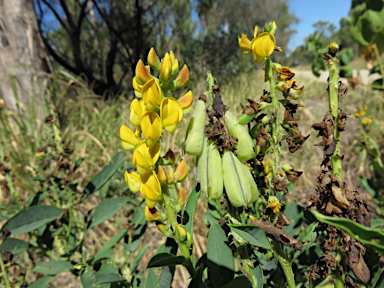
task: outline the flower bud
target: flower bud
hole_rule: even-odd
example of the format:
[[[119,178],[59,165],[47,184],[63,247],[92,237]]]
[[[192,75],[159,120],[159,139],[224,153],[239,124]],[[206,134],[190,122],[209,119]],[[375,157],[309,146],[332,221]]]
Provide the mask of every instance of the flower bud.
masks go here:
[[[147,68],[145,66],[142,60],[140,59],[137,64],[135,73],[136,75],[136,81],[138,85],[143,85],[147,83],[148,81],[152,79],[152,77],[149,72]]]
[[[246,127],[240,124],[236,124],[237,120],[235,116],[228,110],[225,114],[225,124],[229,134],[237,138],[238,140],[237,144],[234,145],[236,149],[237,156],[241,162],[245,162],[255,157],[256,155],[254,149],[254,144],[250,135]]]
[[[161,69],[159,78],[162,83],[167,83],[168,81],[172,76],[172,62],[169,53],[166,53],[164,57],[161,62]]]
[[[271,103],[264,102],[260,102],[259,105],[259,107],[260,105],[259,110],[263,110],[268,107],[271,106]]]
[[[180,187],[178,198],[177,200],[178,204],[183,205],[185,204],[187,197],[187,195],[185,189],[181,188]]]
[[[328,53],[332,55],[333,56],[335,56],[339,49],[339,45],[335,42],[331,42],[328,46],[327,49],[328,47]]]
[[[193,102],[193,94],[191,90],[188,91],[188,92],[181,97],[178,101],[181,106],[183,110],[183,113],[187,113],[191,110]]]
[[[290,164],[286,163],[285,162],[282,166],[281,164],[281,168],[284,172],[288,173],[293,169]]]
[[[270,117],[266,115],[267,116],[265,116],[261,119],[261,123],[264,125],[265,125],[270,121]]]
[[[202,152],[204,144],[205,134],[205,130],[206,112],[205,103],[203,100],[199,100],[197,104],[194,112],[190,120],[186,139],[184,144],[184,148],[185,152],[191,155],[198,155]]]
[[[174,236],[172,232],[169,228],[170,227],[168,227],[162,223],[157,223],[156,226],[161,233],[167,237],[172,238],[174,237],[172,236]]]
[[[257,220],[257,218],[251,215],[249,215],[249,218],[252,223],[254,221]]]
[[[182,159],[180,163],[175,172],[175,181],[178,182],[182,182],[187,176],[187,167],[186,162]]]
[[[168,183],[172,183],[176,180],[175,179],[173,168],[172,167],[169,171],[167,179]]]
[[[168,87],[168,90],[173,90],[181,88],[185,86],[189,83],[190,78],[189,74],[189,70],[187,65],[184,65],[182,69],[179,73],[176,79],[172,81]]]
[[[179,233],[179,238],[181,242],[185,242],[187,240],[187,236],[188,232],[182,227],[179,225],[175,226],[177,227],[178,235]]]
[[[159,180],[161,184],[163,184],[167,182],[167,175],[163,167],[159,165],[158,167],[158,171],[157,175]]]
[[[192,246],[193,242],[193,240],[191,235],[188,231],[187,234],[186,246],[189,248]]]
[[[175,162],[175,156],[174,152],[170,149],[168,149],[166,153],[162,158],[162,165],[173,165]]]
[[[172,76],[176,75],[176,74],[179,70],[179,65],[178,58],[177,60],[174,53],[171,49],[170,54],[170,56],[172,64]]]
[[[148,55],[147,61],[148,61],[149,66],[157,72],[159,73],[161,69],[161,63],[159,58],[156,53],[154,48],[152,47],[149,52]]]

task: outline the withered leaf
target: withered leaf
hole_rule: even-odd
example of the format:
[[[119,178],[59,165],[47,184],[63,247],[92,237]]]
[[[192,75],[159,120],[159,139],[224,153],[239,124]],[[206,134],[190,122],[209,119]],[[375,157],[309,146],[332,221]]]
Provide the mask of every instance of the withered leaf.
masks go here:
[[[219,86],[217,85],[215,85],[211,88],[213,89],[214,99],[213,108],[216,112],[216,116],[219,117],[224,117],[225,113],[228,109],[228,107],[224,105],[220,92]]]

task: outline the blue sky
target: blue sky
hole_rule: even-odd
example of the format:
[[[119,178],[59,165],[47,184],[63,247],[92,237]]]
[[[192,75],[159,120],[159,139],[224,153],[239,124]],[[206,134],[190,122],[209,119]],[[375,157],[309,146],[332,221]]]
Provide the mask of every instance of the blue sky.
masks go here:
[[[343,17],[348,18],[348,13],[352,4],[352,0],[288,0],[290,12],[294,12],[301,22],[291,27],[297,30],[297,33],[292,36],[289,43],[289,48],[292,52],[297,46],[304,44],[304,40],[308,35],[314,31],[313,24],[319,21],[327,21],[334,24],[339,30],[339,20]]]

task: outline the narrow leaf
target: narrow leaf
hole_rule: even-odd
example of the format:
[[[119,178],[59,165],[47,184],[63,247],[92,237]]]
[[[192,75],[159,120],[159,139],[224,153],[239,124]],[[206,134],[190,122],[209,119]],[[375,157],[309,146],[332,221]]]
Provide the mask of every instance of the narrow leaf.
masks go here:
[[[40,278],[30,285],[29,284],[28,288],[43,288],[47,287],[50,282],[50,281],[55,277],[51,275],[47,275]]]
[[[62,212],[62,210],[54,206],[47,206],[39,205],[37,206],[33,206],[27,209],[20,212],[16,215],[7,221],[3,227],[10,231],[12,235],[16,235],[29,232],[38,228],[43,225],[52,221],[58,218]]]
[[[109,219],[113,216],[126,204],[129,199],[128,197],[121,197],[119,198],[114,198],[108,199],[100,203],[98,207],[95,210],[94,214],[93,214],[91,223],[90,228],[91,228],[100,224]]]
[[[129,266],[131,266],[131,270],[132,272],[136,271],[137,268],[140,262],[146,251],[149,247],[149,245],[148,245],[144,247],[143,247],[135,257],[132,261],[131,265]]]
[[[98,275],[94,283],[94,285],[96,285],[108,283],[125,282],[126,280],[120,274],[116,274],[112,273],[114,274],[108,274]]]
[[[161,254],[154,255],[150,260],[147,266],[147,268],[159,267],[176,265],[184,263],[185,259],[183,256],[177,256],[173,254],[167,253],[159,253]]]
[[[60,260],[52,260],[54,261],[45,262],[41,262],[37,263],[33,270],[39,273],[51,275],[55,275],[60,273],[65,272],[71,269],[73,269],[73,265],[70,261]]]
[[[249,225],[229,225],[232,231],[242,238],[248,243],[251,245],[259,247],[266,249],[271,249],[270,243],[268,239],[263,230],[259,226]]]
[[[193,217],[197,201],[199,197],[200,194],[201,193],[196,191],[196,188],[194,188],[191,192],[188,198],[185,210],[183,214],[183,217],[186,217],[187,214],[188,219],[186,223],[184,223],[185,230],[192,235],[193,235]]]
[[[15,255],[25,251],[28,249],[30,244],[28,242],[15,238],[8,237],[0,246],[0,250],[2,251],[6,251],[10,252]]]

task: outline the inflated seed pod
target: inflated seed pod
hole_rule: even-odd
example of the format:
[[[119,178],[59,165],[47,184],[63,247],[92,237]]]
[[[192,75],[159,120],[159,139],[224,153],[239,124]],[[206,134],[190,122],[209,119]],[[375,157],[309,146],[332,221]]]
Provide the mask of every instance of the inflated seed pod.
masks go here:
[[[251,173],[240,160],[230,151],[226,151],[223,156],[222,162],[223,170],[224,186],[229,200],[233,206],[238,207],[246,206],[251,203],[254,198],[253,196],[250,178],[253,175],[247,175]]]
[[[248,175],[248,179],[250,183],[251,189],[251,199],[249,203],[250,204],[256,201],[259,197],[259,191],[255,181],[254,180],[254,179],[251,172],[245,164],[244,167],[246,171],[245,173]]]
[[[198,159],[197,170],[196,182],[199,183],[201,183],[202,179],[201,174],[202,176],[205,172],[207,168],[206,167],[206,157],[208,146],[207,141],[208,143],[208,140],[205,136],[203,141],[204,145],[203,146],[203,150]]]
[[[199,160],[200,169],[198,170],[200,182],[200,189],[203,193],[208,199],[216,199],[220,198],[223,193],[223,181],[222,166],[222,162],[219,150],[213,142],[210,142],[205,145],[201,158]]]
[[[237,120],[235,116],[228,110],[225,114],[225,124],[229,134],[237,138],[238,140],[237,144],[234,145],[237,150],[236,151],[237,156],[241,162],[245,162],[255,157],[256,155],[254,148],[255,147],[251,137],[246,127],[240,124],[237,124]]]
[[[206,112],[205,103],[203,100],[199,100],[197,104],[194,112],[190,120],[188,129],[187,136],[184,146],[185,152],[191,155],[200,155],[202,152],[204,144],[205,132],[205,128]]]

